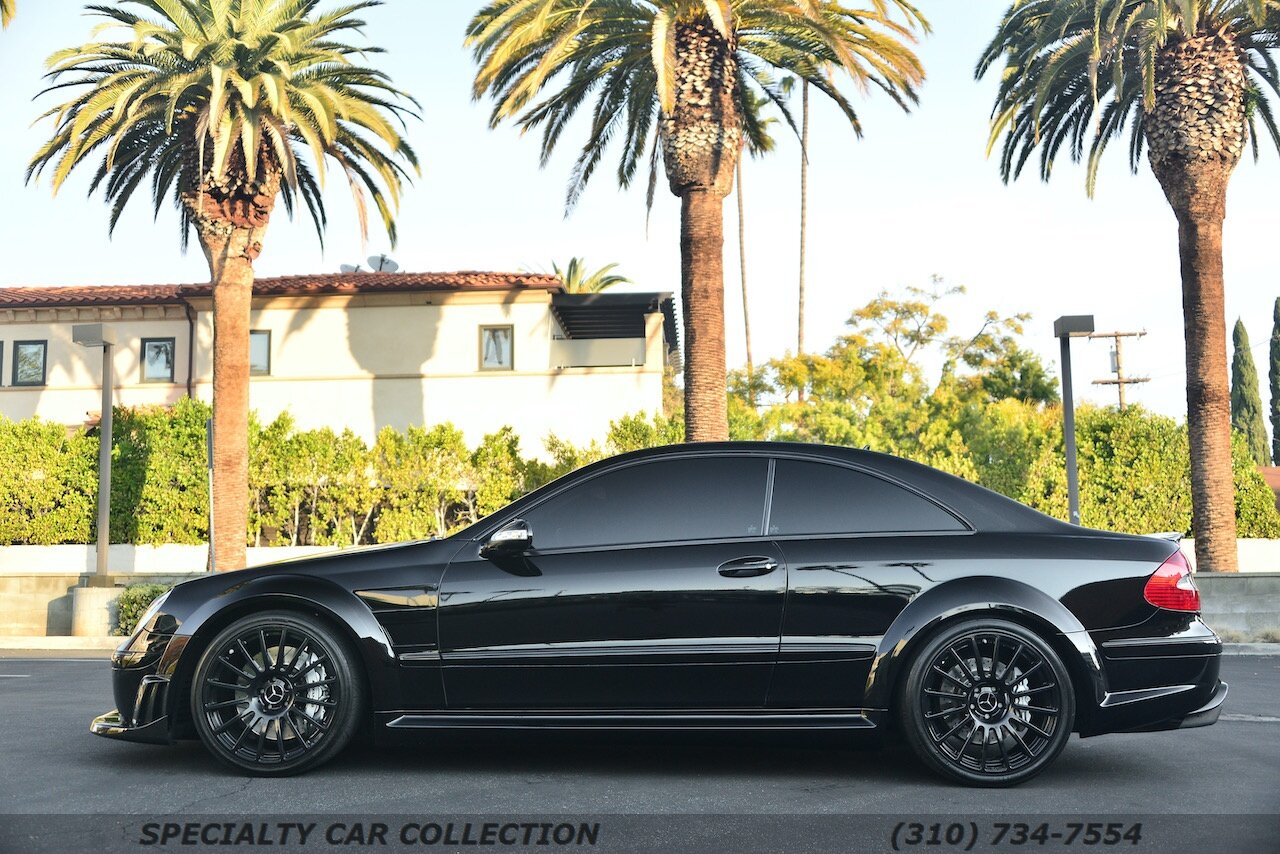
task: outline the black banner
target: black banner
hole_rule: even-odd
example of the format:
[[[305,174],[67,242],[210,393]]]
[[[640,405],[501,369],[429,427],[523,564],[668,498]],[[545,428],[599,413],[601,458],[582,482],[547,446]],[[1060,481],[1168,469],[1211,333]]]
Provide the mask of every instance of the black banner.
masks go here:
[[[0,854],[136,854],[228,852],[232,849],[279,852],[471,852],[496,851],[667,852],[792,852],[989,851],[1280,852],[1280,817],[1273,815],[985,815],[981,816],[809,815],[659,815],[453,816],[425,815],[266,815],[262,816],[42,815],[0,815]]]

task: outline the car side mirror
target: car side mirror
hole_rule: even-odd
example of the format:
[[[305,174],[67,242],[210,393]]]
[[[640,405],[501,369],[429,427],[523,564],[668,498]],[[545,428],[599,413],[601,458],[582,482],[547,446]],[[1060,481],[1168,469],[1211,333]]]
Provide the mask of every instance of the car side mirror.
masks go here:
[[[481,557],[488,558],[521,554],[529,550],[533,544],[533,531],[523,519],[516,519],[494,532],[481,547],[480,551]]]

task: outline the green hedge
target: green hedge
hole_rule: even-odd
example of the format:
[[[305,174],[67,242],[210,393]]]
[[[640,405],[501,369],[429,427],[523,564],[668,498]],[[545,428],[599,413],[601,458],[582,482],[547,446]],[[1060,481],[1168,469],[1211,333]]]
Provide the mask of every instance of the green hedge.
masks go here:
[[[128,636],[133,633],[141,616],[154,600],[172,587],[161,584],[135,584],[125,588],[117,599],[117,625],[113,634],[120,636]]]
[[[683,440],[683,423],[677,418],[630,416],[616,421],[601,442],[579,447],[550,435],[546,441],[551,463],[526,459],[510,427],[486,436],[477,448],[468,448],[460,431],[450,425],[382,431],[371,448],[350,431],[300,430],[286,414],[266,425],[250,419],[250,516],[246,539],[250,545],[352,545],[448,534],[559,475],[607,455]],[[936,394],[919,407],[879,406],[867,416],[836,400],[780,405],[758,412],[731,397],[731,430],[736,439],[831,441],[904,455],[968,478],[1060,518],[1067,517],[1060,409],[1007,400],[968,404]],[[1082,407],[1077,414],[1082,518],[1088,526],[1132,532],[1191,530],[1189,455],[1185,425],[1142,410]],[[210,409],[202,402],[186,400],[170,408],[118,409],[113,454],[112,541],[137,544],[203,543],[208,535],[204,427]],[[36,420],[16,422],[0,420],[0,545],[93,542],[97,440],[95,431],[71,430]],[[1280,521],[1271,492],[1238,441],[1233,458],[1240,537],[1280,537]]]

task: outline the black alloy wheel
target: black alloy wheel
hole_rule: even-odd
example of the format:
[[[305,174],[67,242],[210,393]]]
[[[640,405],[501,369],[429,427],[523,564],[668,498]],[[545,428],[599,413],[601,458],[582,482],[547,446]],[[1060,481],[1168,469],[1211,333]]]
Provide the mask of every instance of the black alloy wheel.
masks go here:
[[[355,662],[340,639],[321,622],[293,612],[272,611],[240,619],[222,631],[203,654],[193,680],[192,717],[202,742],[218,759],[242,771],[265,776],[285,776],[313,768],[333,757],[350,741],[361,719],[364,694]]]
[[[975,786],[1011,786],[1025,781],[1042,771],[1064,748],[1074,725],[1074,696],[1068,672],[1055,651],[1037,635],[1018,624],[987,618],[955,624],[928,642],[913,658],[898,701],[899,720],[913,750],[928,765],[945,776]]]

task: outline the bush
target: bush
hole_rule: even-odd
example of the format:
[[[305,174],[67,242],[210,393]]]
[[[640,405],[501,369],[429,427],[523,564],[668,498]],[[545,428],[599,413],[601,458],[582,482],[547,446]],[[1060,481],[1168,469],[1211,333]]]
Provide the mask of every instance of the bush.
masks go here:
[[[139,619],[154,600],[171,588],[169,585],[145,583],[132,585],[125,588],[117,599],[117,625],[113,634],[120,636],[130,636],[136,628]]]
[[[671,416],[630,415],[615,421],[602,439],[580,447],[552,435],[543,440],[551,462],[523,458],[515,431],[504,427],[469,449],[461,432],[449,424],[383,430],[372,448],[350,431],[299,430],[287,414],[264,426],[251,416],[249,436],[249,545],[347,545],[399,541],[451,533],[554,478],[609,455],[683,441],[685,425],[679,412]],[[922,397],[886,398],[867,408],[854,399],[809,398],[803,403],[785,400],[757,410],[736,396],[730,398],[730,427],[733,438],[828,442],[898,454],[962,476],[1059,518],[1067,516],[1061,409],[1009,399],[990,401],[962,397],[960,387],[949,379]],[[1080,407],[1077,419],[1083,524],[1126,532],[1189,531],[1191,524],[1189,456],[1185,425],[1133,406],[1125,409]],[[170,408],[116,409],[111,541],[138,544],[205,542],[208,507],[204,433],[208,404],[187,399]],[[97,439],[95,430],[71,430],[35,419],[14,422],[0,420],[0,545],[93,542]],[[1280,537],[1280,520],[1271,493],[1237,438],[1233,460],[1240,537]]]
[[[1171,531],[1190,534],[1192,518],[1189,447],[1186,427],[1170,417],[1152,414],[1134,406],[1121,411],[1110,408],[1081,407],[1077,412],[1077,432],[1081,520],[1085,526],[1131,533]],[[1236,435],[1233,444],[1233,468],[1239,538],[1266,538],[1280,536],[1280,514],[1276,510],[1273,496]],[[1057,518],[1067,519],[1067,497],[1061,418],[1053,417],[1048,427],[1048,436],[1036,461],[1030,467],[1023,488],[1011,496]]]
[[[212,415],[208,403],[187,398],[171,407],[116,408],[113,432],[113,451],[111,533],[111,542],[141,544],[201,544],[208,540],[208,498],[206,448],[206,421]]]
[[[0,506],[0,545],[20,544],[41,545],[91,542],[97,485],[96,466],[97,440],[82,431],[73,432],[62,426],[34,419],[16,422],[0,416]]]

